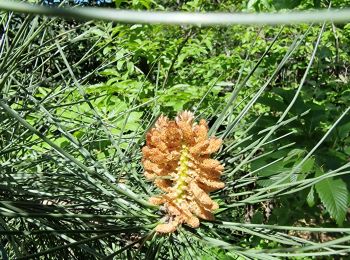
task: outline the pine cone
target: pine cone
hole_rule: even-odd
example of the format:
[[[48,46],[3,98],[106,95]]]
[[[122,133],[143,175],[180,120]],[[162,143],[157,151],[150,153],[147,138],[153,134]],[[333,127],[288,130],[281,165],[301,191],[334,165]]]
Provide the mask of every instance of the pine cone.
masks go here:
[[[161,189],[164,193],[156,197],[150,197],[150,203],[157,205],[163,204],[167,213],[166,217],[167,223],[157,225],[156,231],[162,233],[167,233],[174,232],[178,226],[184,223],[191,227],[196,228],[199,226],[199,218],[210,220],[214,219],[212,212],[218,208],[218,204],[209,197],[208,193],[225,187],[224,183],[220,181],[221,174],[224,168],[219,161],[209,158],[210,154],[217,152],[222,144],[222,140],[214,137],[208,138],[208,126],[205,120],[201,119],[198,125],[193,122],[194,117],[192,113],[188,111],[184,111],[177,116],[173,122],[164,116],[160,116],[155,125],[147,134],[146,139],[146,146],[142,148],[143,156],[142,161],[147,179],[154,181],[155,185]]]

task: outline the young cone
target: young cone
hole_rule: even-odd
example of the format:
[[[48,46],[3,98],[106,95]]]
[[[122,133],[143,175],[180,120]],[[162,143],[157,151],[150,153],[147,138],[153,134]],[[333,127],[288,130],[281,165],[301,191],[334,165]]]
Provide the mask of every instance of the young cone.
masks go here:
[[[146,139],[146,146],[142,148],[143,156],[142,161],[147,179],[154,181],[155,185],[165,192],[157,197],[150,197],[150,203],[157,205],[164,205],[167,215],[167,223],[163,224],[159,224],[156,228],[157,232],[164,233],[174,232],[178,226],[184,223],[191,227],[196,228],[199,226],[199,218],[210,220],[214,218],[212,212],[218,208],[218,204],[212,200],[208,194],[225,186],[219,179],[224,168],[219,161],[209,158],[210,154],[214,153],[219,150],[223,140],[214,137],[208,138],[208,126],[205,120],[200,120],[199,125],[193,122],[194,117],[192,113],[188,111],[184,111],[177,116],[173,122],[164,116],[160,116],[155,125],[147,134]]]

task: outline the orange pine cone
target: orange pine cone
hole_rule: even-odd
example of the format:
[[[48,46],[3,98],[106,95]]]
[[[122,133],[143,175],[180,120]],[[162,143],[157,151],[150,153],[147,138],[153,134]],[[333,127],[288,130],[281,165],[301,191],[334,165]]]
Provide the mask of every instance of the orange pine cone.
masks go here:
[[[220,177],[224,168],[219,161],[209,158],[210,154],[218,151],[223,141],[214,137],[208,138],[208,127],[206,121],[202,119],[198,124],[193,122],[194,117],[192,113],[188,111],[184,111],[177,116],[173,122],[164,116],[160,116],[155,125],[147,134],[146,139],[146,145],[142,150],[143,156],[142,161],[147,179],[154,181],[155,185],[165,192],[159,196],[150,198],[150,203],[157,205],[164,204],[167,215],[168,223],[160,224],[156,227],[156,231],[162,233],[170,233],[175,231],[180,224],[184,223],[194,228],[199,226],[199,218],[210,220],[214,218],[212,212],[218,208],[218,204],[211,199],[208,194],[213,191],[220,189],[224,187],[224,183],[220,181]]]

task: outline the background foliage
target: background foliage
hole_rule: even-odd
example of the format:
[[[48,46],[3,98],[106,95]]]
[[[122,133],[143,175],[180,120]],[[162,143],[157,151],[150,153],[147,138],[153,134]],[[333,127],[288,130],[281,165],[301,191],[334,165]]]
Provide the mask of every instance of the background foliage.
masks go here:
[[[0,251],[4,259],[17,259],[47,257],[51,259],[113,259],[194,258],[221,259],[295,257],[307,259],[318,255],[345,254],[349,252],[349,194],[350,118],[349,111],[350,87],[348,70],[350,57],[350,24],[305,25],[276,27],[213,27],[148,25],[66,21],[55,18],[25,16],[1,12],[2,35],[0,45],[0,149],[1,174]],[[199,229],[193,230],[185,226],[170,236],[159,236],[152,231],[163,214],[161,210],[148,204],[147,198],[158,191],[144,179],[140,162],[140,149],[144,143],[144,135],[161,113],[171,116],[184,109],[193,110],[199,118],[207,118],[212,133],[224,139],[224,146],[217,156],[225,165],[224,179],[226,188],[212,195],[220,205],[215,222],[203,222]],[[291,8],[304,9],[329,7],[329,1],[281,1],[137,1],[114,1],[116,8],[194,11],[272,11]],[[349,7],[349,1],[332,1],[332,7]]]

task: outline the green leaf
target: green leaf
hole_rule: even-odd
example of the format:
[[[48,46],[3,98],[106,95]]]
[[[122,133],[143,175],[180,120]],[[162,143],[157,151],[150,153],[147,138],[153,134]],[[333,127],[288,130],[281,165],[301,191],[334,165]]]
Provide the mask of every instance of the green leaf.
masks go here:
[[[338,127],[337,131],[340,138],[344,138],[348,136],[350,131],[350,122],[349,122],[347,123],[346,123]]]
[[[350,146],[346,146],[344,149],[344,152],[349,155],[350,155]]]
[[[348,199],[349,193],[347,189],[346,184],[342,179],[327,178],[319,182],[315,185],[316,190],[322,202],[330,214],[336,221],[338,225],[342,225],[345,218],[348,207],[347,203]]]
[[[312,171],[313,168],[315,163],[315,159],[313,158],[309,158],[309,160],[308,158],[302,166],[301,171],[303,173],[310,173],[308,172]]]

